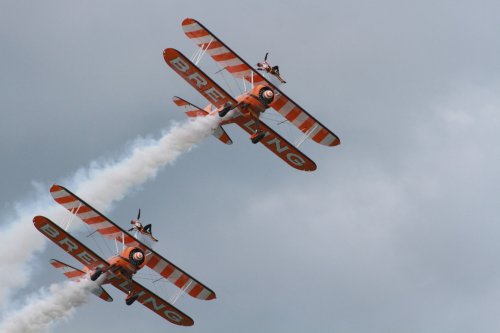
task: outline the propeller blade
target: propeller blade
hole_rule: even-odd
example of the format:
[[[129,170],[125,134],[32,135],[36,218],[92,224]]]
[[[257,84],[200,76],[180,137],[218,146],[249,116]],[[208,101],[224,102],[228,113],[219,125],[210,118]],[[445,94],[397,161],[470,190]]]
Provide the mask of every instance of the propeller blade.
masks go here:
[[[137,216],[137,220],[141,219],[140,218],[141,213],[141,209],[139,207],[138,215]]]
[[[268,54],[270,52],[266,52],[266,54],[264,60],[265,62],[267,60]]]

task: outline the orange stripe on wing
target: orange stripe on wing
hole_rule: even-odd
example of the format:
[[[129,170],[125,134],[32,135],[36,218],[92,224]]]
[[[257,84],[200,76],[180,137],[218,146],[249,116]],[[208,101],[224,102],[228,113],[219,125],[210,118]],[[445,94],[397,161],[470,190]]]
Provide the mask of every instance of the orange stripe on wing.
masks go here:
[[[103,228],[98,230],[99,233],[103,235],[107,235],[115,233],[120,231],[117,227],[113,226],[105,228]]]
[[[178,106],[185,106],[189,104],[185,101],[181,99],[174,99],[174,103]]]
[[[308,117],[299,127],[300,130],[304,131],[304,132],[308,130],[313,126],[315,122],[310,118]]]
[[[299,108],[295,107],[287,114],[286,118],[290,121],[292,121],[298,117],[302,111]]]
[[[216,61],[223,61],[235,59],[237,57],[232,53],[222,53],[224,54],[214,55],[211,57]]]
[[[154,268],[160,260],[159,259],[156,255],[153,255],[151,259],[149,259],[148,263],[147,261],[147,266],[151,267],[153,270]]]
[[[58,268],[66,267],[67,266],[57,261],[53,261],[55,262],[51,262],[51,264],[53,267]]]
[[[206,30],[202,29],[200,30],[198,30],[184,33],[190,38],[195,38],[207,36],[209,34]]]
[[[180,276],[175,283],[175,284],[177,287],[182,288],[186,283],[189,279],[189,277],[184,274]]]
[[[167,278],[173,273],[175,269],[176,268],[171,265],[168,265],[160,274],[165,277]]]
[[[225,46],[222,43],[216,40],[213,40],[208,47],[208,50],[219,48]],[[200,47],[204,46],[205,47],[206,47],[205,43],[201,43],[203,44],[196,44]]]
[[[241,65],[231,66],[226,67],[226,70],[230,72],[231,73],[240,72],[249,70],[249,67],[245,64],[239,64]]]
[[[93,224],[100,223],[105,221],[107,220],[103,217],[99,215],[94,217],[84,219],[85,223],[89,224]]]
[[[192,289],[189,293],[192,297],[197,297],[201,292],[204,288],[199,284],[197,283]]]
[[[62,204],[68,203],[71,202],[76,201],[76,200],[73,196],[69,195],[68,196],[60,197],[54,199],[57,203]]]
[[[85,275],[83,274],[85,273],[78,271],[74,270],[74,271],[65,272],[64,275],[69,278],[71,279]]]
[[[276,109],[276,110],[280,110],[287,102],[289,100],[281,95],[277,100],[272,103],[272,107]]]
[[[92,210],[90,207],[82,205],[83,206],[81,206],[73,213],[76,214],[80,214],[88,212]]]
[[[194,110],[196,111],[188,111],[184,113],[189,117],[195,117],[204,116],[208,115],[204,112],[199,110]]]
[[[321,128],[321,129],[313,138],[314,141],[319,142],[322,140],[329,134],[328,131],[323,128]]]

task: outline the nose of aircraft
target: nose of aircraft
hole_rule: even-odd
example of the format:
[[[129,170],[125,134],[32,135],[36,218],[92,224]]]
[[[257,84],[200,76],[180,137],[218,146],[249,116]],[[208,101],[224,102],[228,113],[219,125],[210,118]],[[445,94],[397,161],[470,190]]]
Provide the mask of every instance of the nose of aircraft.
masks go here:
[[[142,252],[137,252],[133,254],[133,256],[134,260],[139,261],[141,261],[143,258],[144,257]]]
[[[266,90],[263,94],[263,96],[267,99],[272,99],[273,97],[273,91],[271,90]]]

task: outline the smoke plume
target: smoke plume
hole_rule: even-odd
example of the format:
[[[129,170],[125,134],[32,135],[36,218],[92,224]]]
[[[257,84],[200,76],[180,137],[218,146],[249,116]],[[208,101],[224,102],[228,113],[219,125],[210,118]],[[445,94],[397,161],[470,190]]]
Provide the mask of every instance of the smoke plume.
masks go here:
[[[138,140],[129,154],[120,160],[104,163],[92,163],[90,167],[79,170],[71,179],[60,185],[65,185],[79,196],[93,205],[96,209],[104,211],[109,210],[112,203],[122,199],[133,188],[155,177],[158,171],[164,166],[172,163],[182,154],[188,151],[208,136],[217,125],[219,121],[218,117],[207,116],[197,118],[178,125],[174,125],[170,130],[157,140]],[[60,207],[56,207],[49,194],[49,187],[39,188],[34,200],[27,203],[19,204],[6,225],[0,231],[0,244],[9,251],[0,251],[0,305],[0,309],[5,310],[8,298],[16,289],[26,285],[29,279],[30,271],[29,261],[36,252],[43,250],[47,240],[33,227],[32,219],[35,215],[42,214],[61,224],[61,218],[65,213]]]
[[[0,333],[35,333],[44,332],[57,320],[66,319],[70,318],[75,308],[85,303],[87,299],[91,285],[93,282],[89,280],[84,280],[78,283],[70,281],[59,284],[52,284],[48,291],[42,290],[36,295],[28,298],[25,305],[21,309],[11,312],[5,316],[0,326]]]

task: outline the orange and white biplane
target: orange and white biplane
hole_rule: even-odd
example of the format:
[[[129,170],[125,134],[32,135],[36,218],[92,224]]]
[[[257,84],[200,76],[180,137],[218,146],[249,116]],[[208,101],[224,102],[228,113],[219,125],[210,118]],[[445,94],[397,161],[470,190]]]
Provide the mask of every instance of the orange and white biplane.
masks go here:
[[[316,169],[315,163],[296,148],[306,139],[310,138],[316,142],[328,146],[335,146],[341,144],[338,137],[274,85],[270,80],[253,68],[199,22],[187,17],[182,23],[182,27],[185,33],[199,48],[193,57],[194,63],[177,50],[168,47],[164,52],[164,58],[167,64],[207,99],[210,104],[202,109],[187,101],[178,97],[174,97],[173,101],[177,106],[182,107],[188,117],[206,116],[210,114],[218,114],[222,119],[220,125],[234,123],[250,134],[250,138],[253,143],[260,142],[267,148],[291,166],[299,170],[312,171]],[[205,53],[209,54],[216,63],[236,79],[241,79],[246,91],[235,99],[200,69],[196,65]],[[302,131],[304,138],[295,146],[283,138],[262,121],[259,116],[269,108],[272,108],[288,121]],[[225,144],[232,144],[231,140],[222,127],[218,126],[212,134]]]
[[[133,278],[135,274],[146,266],[157,273],[159,277],[167,280],[179,288],[181,293],[185,293],[195,298],[203,300],[211,300],[216,298],[215,293],[210,289],[166,259],[154,251],[137,238],[128,233],[64,187],[57,185],[53,185],[50,190],[51,194],[55,201],[63,206],[102,236],[122,244],[123,250],[118,254],[106,260],[103,259],[69,234],[59,226],[44,216],[36,216],[33,220],[35,227],[49,239],[70,254],[85,267],[81,270],[54,259],[50,263],[56,268],[61,269],[65,276],[73,280],[89,279],[95,282],[92,292],[102,299],[109,302],[113,300],[109,294],[103,289],[101,285],[110,284],[127,294],[125,302],[130,305],[137,301],[175,325],[190,326],[195,324],[190,317],[137,282]],[[179,299],[180,293],[175,299]]]

